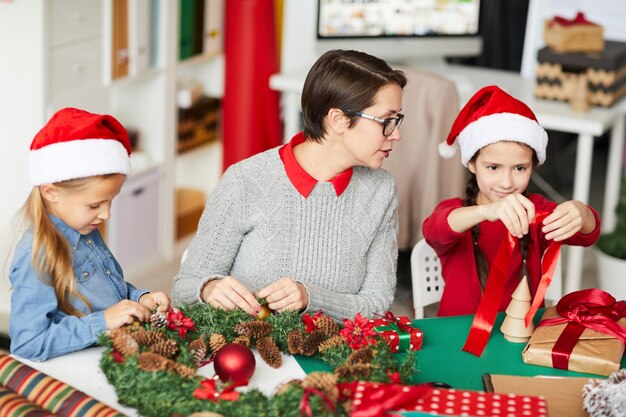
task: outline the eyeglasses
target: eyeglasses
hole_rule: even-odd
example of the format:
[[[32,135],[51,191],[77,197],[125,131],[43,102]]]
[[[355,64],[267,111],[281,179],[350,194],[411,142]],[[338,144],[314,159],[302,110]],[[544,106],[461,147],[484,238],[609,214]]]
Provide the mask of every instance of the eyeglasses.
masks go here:
[[[385,118],[385,119],[373,116],[360,112],[356,111],[344,110],[344,112],[350,114],[348,115],[353,115],[378,122],[378,123],[382,124],[383,131],[383,135],[386,137],[391,135],[397,127],[399,128],[404,118],[403,114],[398,113],[397,117],[391,118]]]

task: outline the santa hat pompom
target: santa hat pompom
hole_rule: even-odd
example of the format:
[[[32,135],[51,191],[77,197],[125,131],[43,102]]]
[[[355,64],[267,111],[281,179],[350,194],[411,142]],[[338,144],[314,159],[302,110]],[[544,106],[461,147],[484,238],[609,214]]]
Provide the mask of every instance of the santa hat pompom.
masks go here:
[[[113,116],[95,114],[74,108],[64,108],[55,113],[44,127],[40,130],[32,141],[28,158],[28,174],[31,184],[35,186],[47,183],[53,183],[92,176],[118,173],[126,175],[130,174],[130,156],[131,150],[129,136],[127,131]]]
[[[536,116],[527,105],[513,97],[496,86],[487,86],[475,93],[459,113],[455,120],[445,143],[439,145],[439,152],[444,158],[451,153],[444,146],[453,147],[457,141],[461,151],[461,161],[465,167],[480,148],[501,141],[510,141],[523,143],[535,150],[539,164],[544,163],[546,156],[546,148],[548,139],[546,131],[538,124]]]
[[[445,159],[450,159],[454,157],[456,155],[457,151],[457,147],[452,145],[450,145],[446,142],[441,142],[438,146],[438,151],[440,156]]]

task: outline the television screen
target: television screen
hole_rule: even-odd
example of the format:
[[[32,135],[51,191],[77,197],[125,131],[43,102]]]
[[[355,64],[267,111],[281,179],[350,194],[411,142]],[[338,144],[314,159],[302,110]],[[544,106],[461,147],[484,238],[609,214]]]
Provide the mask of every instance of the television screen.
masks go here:
[[[317,33],[319,39],[391,37],[469,36],[478,34],[480,0],[319,0]]]

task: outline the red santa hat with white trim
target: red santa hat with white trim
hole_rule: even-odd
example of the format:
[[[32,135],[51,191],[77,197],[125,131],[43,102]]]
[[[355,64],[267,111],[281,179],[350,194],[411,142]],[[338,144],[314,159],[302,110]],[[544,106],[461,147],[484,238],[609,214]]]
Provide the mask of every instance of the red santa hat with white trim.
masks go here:
[[[488,145],[501,141],[511,141],[524,143],[534,149],[540,165],[545,161],[548,138],[546,131],[539,125],[536,116],[527,105],[513,97],[496,86],[487,86],[475,93],[458,115],[445,142],[440,143],[439,148],[440,155],[445,158],[452,158],[456,153],[455,140],[461,151],[461,161],[465,167],[478,150]]]
[[[48,122],[37,134],[32,141],[28,158],[28,172],[29,180],[33,186],[99,175],[118,173],[130,175],[130,158],[131,150],[128,132],[115,118],[109,115],[101,115],[74,108],[64,108],[55,113]]]

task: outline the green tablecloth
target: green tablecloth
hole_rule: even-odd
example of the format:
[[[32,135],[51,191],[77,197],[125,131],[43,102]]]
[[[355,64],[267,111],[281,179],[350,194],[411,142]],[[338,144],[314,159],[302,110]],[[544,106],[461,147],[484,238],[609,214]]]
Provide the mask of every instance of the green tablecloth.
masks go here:
[[[459,316],[416,320],[415,324],[424,332],[423,348],[416,354],[419,372],[414,376],[412,382],[417,383],[437,381],[446,383],[458,389],[483,390],[482,376],[486,373],[528,376],[543,375],[566,376],[598,377],[600,376],[526,364],[522,362],[521,353],[526,344],[509,343],[498,329],[504,317],[504,313],[500,313],[497,320],[488,345],[480,358],[461,350],[474,316]],[[322,371],[332,371],[329,367],[319,361],[310,358],[297,356],[296,359],[305,372]],[[535,322],[539,321],[542,311],[535,315]],[[622,360],[622,367],[626,367],[626,355]]]

